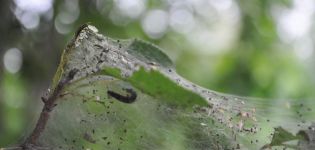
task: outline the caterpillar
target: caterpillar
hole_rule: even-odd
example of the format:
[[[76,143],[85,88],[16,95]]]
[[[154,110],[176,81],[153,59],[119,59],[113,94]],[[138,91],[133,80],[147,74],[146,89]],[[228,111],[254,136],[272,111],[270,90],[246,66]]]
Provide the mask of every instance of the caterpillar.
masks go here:
[[[112,97],[116,99],[121,102],[126,103],[132,103],[136,100],[137,96],[137,93],[132,89],[122,89],[127,92],[127,95],[125,96],[110,90],[107,91],[107,94]]]

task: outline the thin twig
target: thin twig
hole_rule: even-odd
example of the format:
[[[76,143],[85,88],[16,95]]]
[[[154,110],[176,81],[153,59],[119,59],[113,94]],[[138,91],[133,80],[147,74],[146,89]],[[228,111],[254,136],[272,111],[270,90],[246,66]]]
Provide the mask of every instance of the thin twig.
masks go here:
[[[50,113],[54,108],[57,105],[56,102],[58,98],[65,86],[67,84],[73,79],[75,75],[79,70],[78,69],[74,69],[69,72],[68,76],[60,81],[59,82],[58,84],[51,95],[46,99],[47,98],[42,98],[43,103],[44,101],[44,106],[41,113],[39,118],[33,131],[29,137],[27,139],[21,146],[24,150],[31,149],[33,149],[31,147],[37,146],[38,142],[37,144],[39,138],[41,134],[44,130],[46,126],[50,116]]]

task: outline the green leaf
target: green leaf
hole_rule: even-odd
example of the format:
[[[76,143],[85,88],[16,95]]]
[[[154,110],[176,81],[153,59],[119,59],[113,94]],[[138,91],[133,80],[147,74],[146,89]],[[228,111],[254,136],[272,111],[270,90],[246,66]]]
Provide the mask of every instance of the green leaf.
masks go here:
[[[301,130],[295,135],[290,132],[287,130],[281,127],[278,127],[274,129],[273,136],[271,141],[270,144],[266,144],[266,145],[261,148],[263,149],[267,149],[272,147],[279,146],[289,147],[293,149],[306,150],[311,150],[315,148],[314,138],[315,132],[314,127],[314,123],[307,129]],[[296,145],[288,144],[292,141],[298,141],[298,144]]]
[[[206,148],[223,149],[235,147],[236,143],[227,142],[230,137],[225,134],[226,130],[224,126],[210,118],[208,112],[212,105],[204,97],[205,95],[198,94],[200,88],[177,75],[170,60],[160,49],[153,45],[139,40],[114,40],[103,36],[95,32],[95,27],[86,26],[66,48],[53,83],[52,89],[58,88],[58,83],[67,79],[70,72],[75,69],[79,70],[70,83],[66,86],[58,100],[57,105],[50,114],[50,118],[44,131],[39,139],[39,145],[51,148],[67,149],[71,148],[98,149],[200,149]],[[124,89],[132,89],[136,94],[136,100],[132,103],[124,103],[108,94],[108,90],[126,98],[131,95]],[[209,90],[207,94],[213,94]]]
[[[287,142],[293,140],[298,140],[299,138],[286,130],[281,127],[276,127],[278,128],[275,128],[274,134],[272,139],[272,143],[271,141],[270,146],[279,146],[284,144],[284,142]]]
[[[134,72],[132,76],[130,77],[124,78],[120,76],[120,73],[117,74],[119,71],[111,69],[112,68],[106,68],[105,70],[104,68],[104,73],[127,81],[131,83],[132,85],[146,93],[162,100],[164,100],[171,104],[173,104],[179,106],[183,106],[190,107],[194,105],[207,106],[207,103],[202,97],[175,84],[169,79],[157,71],[151,70],[153,71],[146,71],[142,68],[139,69],[139,71]]]

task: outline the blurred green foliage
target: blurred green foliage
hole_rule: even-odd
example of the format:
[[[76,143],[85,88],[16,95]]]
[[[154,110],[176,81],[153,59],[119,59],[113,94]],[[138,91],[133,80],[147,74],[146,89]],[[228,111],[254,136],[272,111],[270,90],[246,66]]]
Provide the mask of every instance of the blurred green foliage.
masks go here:
[[[48,87],[55,72],[62,51],[66,43],[70,40],[78,26],[83,23],[90,22],[106,35],[115,38],[138,38],[153,42],[163,48],[176,64],[177,69],[180,74],[190,80],[203,86],[217,91],[239,95],[269,98],[269,100],[289,98],[296,99],[307,99],[315,96],[314,89],[314,47],[314,9],[312,0],[256,0],[250,1],[240,0],[236,1],[226,0],[219,2],[215,0],[202,0],[198,1],[190,0],[183,1],[179,0],[138,0],[128,4],[128,0],[84,0],[80,1],[76,0],[63,1],[59,0],[49,0],[26,2],[19,0],[10,1],[5,0],[0,2],[0,12],[2,17],[0,24],[0,141],[0,147],[15,143],[25,132],[37,117],[41,104],[38,103]],[[18,48],[23,54],[21,68],[16,72],[10,72],[10,64],[14,64],[17,59],[4,59],[10,48]],[[194,23],[189,22],[189,16],[193,17]],[[298,19],[306,16],[303,21]],[[290,28],[292,23],[294,28]]]

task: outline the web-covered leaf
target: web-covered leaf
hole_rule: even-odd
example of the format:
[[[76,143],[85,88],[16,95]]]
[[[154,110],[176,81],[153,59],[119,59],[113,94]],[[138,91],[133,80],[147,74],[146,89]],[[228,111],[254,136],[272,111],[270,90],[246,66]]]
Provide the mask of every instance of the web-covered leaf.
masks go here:
[[[315,104],[311,100],[300,102],[285,100],[268,100],[240,97],[220,93],[203,88],[188,81],[177,74],[171,61],[158,47],[140,40],[115,40],[104,36],[98,33],[96,28],[90,25],[86,25],[78,31],[74,39],[65,49],[51,88],[52,92],[47,95],[52,95],[62,81],[68,81],[70,74],[77,70],[70,82],[66,84],[57,98],[56,105],[50,113],[50,117],[37,142],[39,146],[51,149],[167,149],[178,150],[189,149],[193,150],[216,149],[258,149],[271,142],[270,146],[285,146],[278,144],[273,144],[275,141],[272,135],[279,131],[273,128],[279,126],[293,133],[307,128],[314,119],[312,109]],[[301,148],[301,144],[295,144],[297,148]],[[296,137],[292,134],[285,134],[289,136]]]
[[[315,126],[314,122],[308,129],[302,130],[301,130],[295,135],[286,130],[281,127],[276,127],[270,144],[265,145],[263,148],[264,149],[270,148],[274,146],[280,146],[289,147],[295,149],[306,150],[310,150],[315,149],[315,138],[314,140],[315,135],[315,131],[314,124]],[[293,141],[298,142],[297,144],[292,144]],[[291,141],[291,145],[290,143]]]

